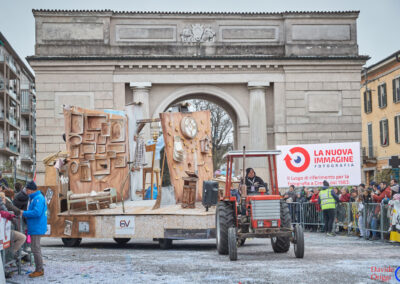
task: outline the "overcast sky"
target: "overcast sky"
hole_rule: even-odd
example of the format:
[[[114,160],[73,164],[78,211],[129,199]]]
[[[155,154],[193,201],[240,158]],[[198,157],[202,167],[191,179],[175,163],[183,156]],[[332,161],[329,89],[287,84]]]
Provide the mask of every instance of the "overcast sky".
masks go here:
[[[360,55],[368,55],[372,58],[367,62],[368,66],[384,58],[400,49],[400,0],[243,0],[124,0],[70,0],[66,1],[54,0],[3,0],[0,9],[0,30],[22,58],[34,54],[35,33],[32,9],[106,9],[128,11],[202,11],[265,12],[300,11],[315,11],[360,10],[360,15],[357,23],[359,51]]]

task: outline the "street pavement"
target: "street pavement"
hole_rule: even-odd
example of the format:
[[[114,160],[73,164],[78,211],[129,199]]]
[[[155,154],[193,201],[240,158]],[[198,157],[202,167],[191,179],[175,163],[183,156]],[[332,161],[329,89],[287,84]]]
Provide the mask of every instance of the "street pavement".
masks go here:
[[[296,259],[292,247],[288,253],[274,254],[269,239],[255,239],[247,240],[245,246],[238,248],[238,260],[232,263],[227,256],[218,255],[215,246],[215,240],[192,241],[175,241],[172,250],[160,250],[157,242],[147,241],[130,241],[126,246],[118,246],[113,240],[105,239],[90,240],[84,239],[80,247],[72,248],[63,247],[61,240],[53,238],[42,238],[42,244],[45,266],[45,276],[37,279],[29,279],[27,274],[21,275],[14,274],[10,281],[17,283],[115,283],[123,284],[132,283],[320,283],[383,283],[373,279],[377,278],[387,283],[398,283],[393,272],[373,272],[378,269],[389,267],[396,268],[400,263],[400,245],[375,241],[366,241],[353,236],[344,236],[328,237],[320,233],[305,233],[305,259]],[[33,268],[25,264],[24,269],[28,274]]]

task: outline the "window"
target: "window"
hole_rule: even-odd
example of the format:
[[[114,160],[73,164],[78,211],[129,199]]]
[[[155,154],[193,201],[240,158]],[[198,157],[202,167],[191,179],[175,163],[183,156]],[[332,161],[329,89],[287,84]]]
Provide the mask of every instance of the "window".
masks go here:
[[[378,99],[379,107],[382,108],[386,107],[387,105],[387,98],[386,87],[386,83],[384,83],[378,86]]]
[[[395,125],[394,127],[395,131],[395,141],[396,143],[400,143],[400,114],[394,117],[394,121]]]
[[[369,90],[364,92],[364,112],[366,113],[368,113],[372,112],[372,101],[371,90]]]
[[[389,141],[388,124],[388,120],[386,119],[384,119],[380,121],[380,135],[381,145],[383,146],[387,146],[389,145]]]
[[[372,127],[372,123],[368,123],[367,127],[368,143],[368,157],[370,158],[374,157],[373,144],[373,138]]]
[[[397,78],[392,81],[393,89],[393,102],[396,103],[400,102],[400,77],[398,78]]]

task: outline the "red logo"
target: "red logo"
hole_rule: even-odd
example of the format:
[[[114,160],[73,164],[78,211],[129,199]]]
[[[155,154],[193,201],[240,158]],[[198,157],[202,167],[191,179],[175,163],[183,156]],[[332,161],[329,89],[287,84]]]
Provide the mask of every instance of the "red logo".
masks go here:
[[[310,157],[309,153],[303,148],[301,147],[295,147],[289,150],[290,154],[287,154],[284,159],[288,168],[292,171],[298,173],[305,171],[308,167],[310,163]]]

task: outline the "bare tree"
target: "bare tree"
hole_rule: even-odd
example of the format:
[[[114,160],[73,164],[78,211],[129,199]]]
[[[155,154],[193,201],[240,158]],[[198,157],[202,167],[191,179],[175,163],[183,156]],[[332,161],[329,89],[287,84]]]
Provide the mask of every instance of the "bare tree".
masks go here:
[[[232,120],[224,109],[218,105],[208,101],[204,100],[195,99],[190,101],[192,111],[196,111],[209,110],[211,113],[212,152],[213,156],[213,165],[214,169],[218,169],[223,163],[223,156],[226,152],[230,151],[233,147],[233,125]]]

